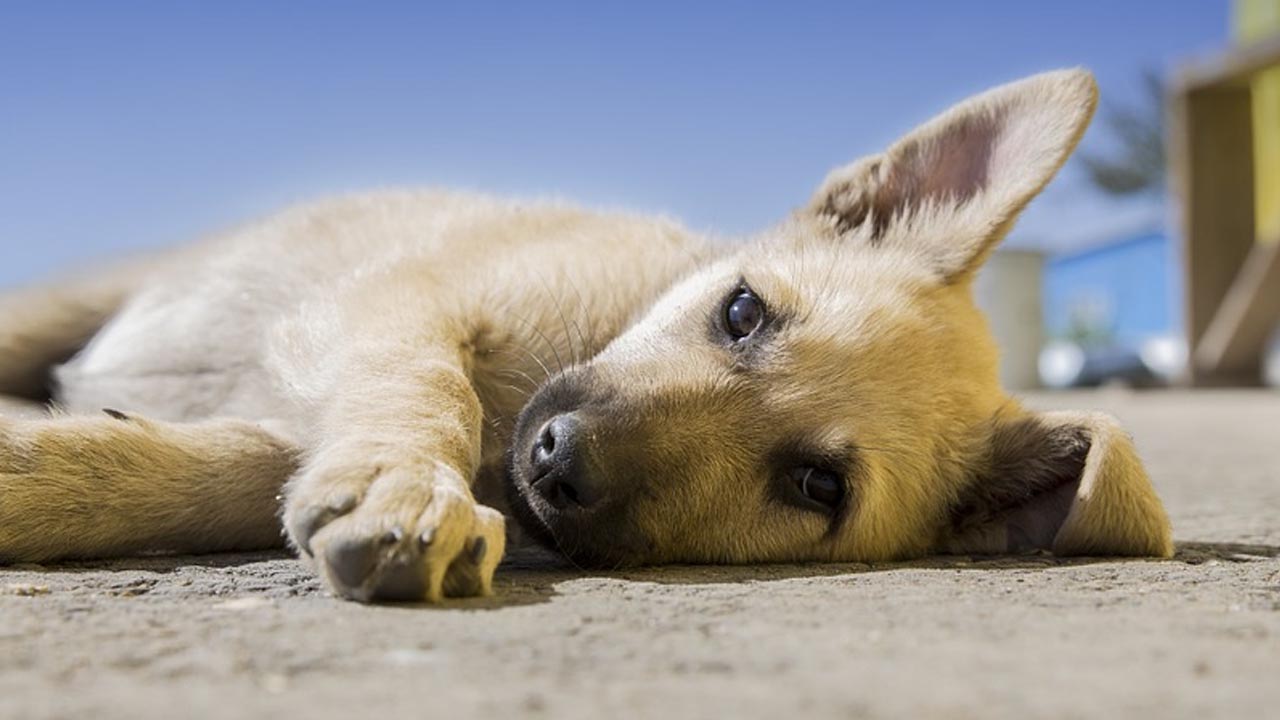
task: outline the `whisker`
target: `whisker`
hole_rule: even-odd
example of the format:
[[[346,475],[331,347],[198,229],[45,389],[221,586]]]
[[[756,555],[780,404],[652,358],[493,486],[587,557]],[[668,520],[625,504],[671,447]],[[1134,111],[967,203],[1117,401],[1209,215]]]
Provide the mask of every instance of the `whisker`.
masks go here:
[[[569,348],[571,366],[579,364],[576,351],[573,344],[572,334],[561,302],[558,296],[554,294],[544,278],[539,277],[539,281],[545,291],[554,304],[559,318],[562,324],[564,331],[565,341]],[[561,367],[561,373],[565,369]]]
[[[510,384],[500,383],[499,386],[513,391],[520,396],[523,400],[527,400],[531,396],[531,391]]]
[[[619,555],[618,558],[609,569],[610,572],[616,572],[623,568],[626,562],[625,557]]]
[[[528,392],[530,393],[534,392],[538,389],[539,385],[531,376],[521,370],[514,368],[507,368],[495,372],[496,376],[509,377],[515,379],[520,379],[526,381],[530,386]]]
[[[563,374],[565,370],[563,361],[557,347],[543,331],[535,325],[528,326],[551,349],[554,358],[556,362],[559,373]]]
[[[564,370],[564,366],[556,345],[541,330],[537,325],[530,320],[512,312],[511,316],[524,323],[526,327],[534,332],[549,348],[553,354],[558,368],[562,374]],[[553,375],[542,361],[534,354],[526,348],[516,345],[523,349],[535,360],[544,371],[548,380],[552,379]]]
[[[557,548],[563,557],[569,561],[576,569],[583,572],[587,572],[587,568],[583,567],[565,548],[561,542],[557,534],[547,528],[547,533],[552,539]],[[575,549],[581,545],[575,544]]]
[[[538,355],[522,345],[514,344],[511,346],[525,353],[529,358],[533,360],[544,373],[547,381],[550,381],[553,377],[553,375],[545,364]],[[513,354],[511,351],[505,354]]]
[[[584,316],[590,329],[590,341],[584,336],[581,325],[575,318],[573,323],[578,335],[580,343],[582,344],[582,353],[585,359],[587,353],[594,351],[594,327],[591,323],[583,297],[576,283],[569,277],[565,275],[565,281],[568,282],[576,297],[577,301],[577,309],[576,314],[579,318]]]

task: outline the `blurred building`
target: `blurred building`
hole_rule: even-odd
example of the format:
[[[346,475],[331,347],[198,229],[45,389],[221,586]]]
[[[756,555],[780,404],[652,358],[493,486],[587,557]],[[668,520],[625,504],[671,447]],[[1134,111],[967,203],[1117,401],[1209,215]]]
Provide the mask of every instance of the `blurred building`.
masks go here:
[[[1273,241],[1280,237],[1280,65],[1280,58],[1272,57],[1271,68],[1260,70],[1250,81],[1254,133],[1253,138],[1255,165],[1255,209],[1259,237]],[[1234,34],[1243,47],[1263,47],[1268,43],[1274,46],[1280,39],[1280,0],[1237,0],[1233,16]]]
[[[1167,153],[1178,222],[1171,232],[1151,232],[1051,257],[1045,263],[1042,303],[1046,344],[1039,358],[1039,379],[1049,386],[1094,385],[1117,380],[1139,385],[1184,382],[1200,385],[1280,384],[1280,149],[1280,0],[1235,0],[1233,16],[1234,47],[1217,57],[1188,64],[1174,76],[1168,101]]]
[[[1042,299],[1045,345],[1038,358],[1038,377],[1042,383],[1051,387],[1094,385],[1120,380],[1135,385],[1165,384],[1182,374],[1185,367],[1185,346],[1181,339],[1181,284],[1177,248],[1165,232],[1148,232],[1053,256],[1045,264]]]
[[[1133,385],[1237,385],[1280,384],[1280,0],[1236,0],[1233,15],[1235,46],[1217,58],[1203,59],[1179,69],[1168,86],[1166,154],[1176,221],[1166,229],[1110,239],[1102,243],[1052,256],[1018,249],[999,251],[978,277],[974,295],[988,316],[1001,352],[1001,379],[1008,388],[1093,386],[1117,381]]]
[[[1048,339],[1068,341],[1090,348],[1118,345],[1137,349],[1154,338],[1165,338],[1181,331],[1181,322],[1177,304],[1181,300],[1180,279],[1173,245],[1164,232],[1151,232],[1052,257],[1046,262],[1043,292],[1044,324]]]
[[[1189,351],[1188,380],[1199,385],[1255,385],[1268,375],[1268,354],[1280,319],[1280,0],[1236,0],[1234,16],[1235,47],[1220,56],[1184,67],[1176,76],[1169,105],[1169,155],[1179,219],[1184,289],[1184,338]]]
[[[1037,251],[1005,248],[996,251],[979,272],[974,287],[975,301],[985,314],[1000,351],[1000,379],[1003,386],[1014,391],[1039,387],[1038,357],[1044,341],[1042,303],[1044,255]]]
[[[1167,384],[1180,376],[1185,368],[1186,350],[1181,337],[1181,276],[1177,245],[1161,230],[1110,240],[1084,248],[1047,256],[1037,251],[1005,249],[995,253],[975,283],[975,299],[987,315],[1001,351],[1001,380],[1006,388],[1018,390],[1042,386],[1061,387],[1096,385],[1116,381],[1137,385]]]

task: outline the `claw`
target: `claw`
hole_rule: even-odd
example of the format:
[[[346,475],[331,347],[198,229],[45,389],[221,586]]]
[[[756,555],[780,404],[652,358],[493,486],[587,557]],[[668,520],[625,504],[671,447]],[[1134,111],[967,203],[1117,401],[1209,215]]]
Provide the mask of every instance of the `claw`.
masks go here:
[[[347,495],[325,506],[312,506],[301,511],[294,525],[295,529],[294,536],[300,550],[308,556],[313,554],[310,541],[317,532],[335,518],[348,512],[355,507],[357,501],[354,495]]]
[[[359,538],[341,540],[331,544],[326,550],[326,564],[334,578],[341,587],[355,589],[360,588],[377,565],[380,554],[376,545]]]

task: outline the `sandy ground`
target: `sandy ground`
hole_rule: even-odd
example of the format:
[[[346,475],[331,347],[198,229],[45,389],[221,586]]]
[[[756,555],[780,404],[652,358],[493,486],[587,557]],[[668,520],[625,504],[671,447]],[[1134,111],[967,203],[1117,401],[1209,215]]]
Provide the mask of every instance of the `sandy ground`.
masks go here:
[[[0,718],[57,717],[485,717],[1056,717],[1280,717],[1280,393],[1131,394],[1120,392],[1032,397],[1038,407],[1107,407],[1131,427],[1174,521],[1180,551],[1172,562],[953,558],[886,566],[671,568],[588,576],[545,560],[521,558],[501,571],[497,598],[438,607],[367,607],[330,599],[300,563],[278,554],[159,558],[53,567],[28,566],[0,571]]]

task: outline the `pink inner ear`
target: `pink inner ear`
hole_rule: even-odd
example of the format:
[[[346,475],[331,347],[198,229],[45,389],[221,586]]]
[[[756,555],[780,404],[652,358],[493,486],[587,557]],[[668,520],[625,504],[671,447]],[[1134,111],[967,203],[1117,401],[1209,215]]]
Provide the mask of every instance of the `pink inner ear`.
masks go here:
[[[951,124],[943,131],[900,148],[890,162],[886,179],[877,203],[879,210],[893,213],[927,201],[960,203],[968,200],[987,187],[996,144],[1003,126],[1001,119],[988,113],[961,119]]]
[[[1024,553],[1039,550],[1051,550],[1056,536],[1070,510],[1079,488],[1078,479],[1040,495],[1008,516],[1004,521],[1006,548],[1001,552]]]
[[[1042,493],[1005,515],[970,528],[961,534],[948,539],[942,552],[961,554],[1023,554],[1040,550],[1045,551],[1052,550],[1054,541],[1072,506],[1079,488],[1078,479]]]
[[[913,255],[947,283],[969,277],[1009,229],[1027,203],[1051,179],[1076,144],[1094,110],[1096,94],[1091,76],[1081,71],[1065,71],[1038,76],[991,90],[960,104],[912,131],[883,154],[859,161],[830,175],[808,208],[842,236],[859,227],[861,239],[875,246],[890,244]]]
[[[997,422],[990,438],[988,465],[979,470],[952,508],[952,533],[944,545],[948,552],[1004,554],[1053,549],[1058,535],[1076,502],[1093,442],[1086,427],[1071,424],[1051,425],[1034,415]]]

